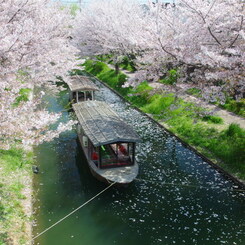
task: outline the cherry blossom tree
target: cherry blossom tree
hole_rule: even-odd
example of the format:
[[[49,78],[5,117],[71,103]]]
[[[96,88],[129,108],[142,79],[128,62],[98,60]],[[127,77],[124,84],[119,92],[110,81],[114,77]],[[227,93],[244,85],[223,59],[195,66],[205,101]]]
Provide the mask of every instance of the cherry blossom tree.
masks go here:
[[[174,8],[158,9],[155,8],[158,32],[156,38],[159,42],[160,52],[167,54],[171,57],[171,61],[184,68],[184,77],[186,81],[190,80],[200,84],[207,92],[206,85],[211,92],[211,97],[213,93],[210,87],[219,92],[235,89],[236,93],[234,94],[238,99],[242,97],[244,80],[244,56],[245,46],[243,30],[244,30],[244,2],[240,0],[233,0],[229,1],[219,0],[206,1],[196,0],[181,0]],[[222,98],[223,93],[216,93],[221,95],[218,97]],[[167,33],[167,38],[163,35]],[[157,57],[162,57],[159,53]],[[215,86],[218,82],[220,86]]]
[[[48,126],[59,118],[60,114],[49,113],[45,108],[40,109],[41,98],[44,94],[43,89],[48,88],[53,90],[56,89],[55,80],[57,76],[66,77],[69,70],[75,67],[77,63],[76,57],[77,49],[70,43],[72,28],[74,23],[68,9],[53,5],[52,2],[45,0],[0,0],[0,102],[0,141],[1,147],[8,148],[12,142],[18,141],[26,145],[37,144],[45,140],[49,140],[56,136],[71,125],[59,125],[57,131],[49,131]],[[41,92],[34,94],[34,87],[42,88]]]
[[[137,56],[138,70],[131,85],[144,80],[155,81],[166,75],[166,71],[171,68],[178,68],[181,80],[186,83],[193,83],[206,91],[205,96],[211,98],[215,94],[223,101],[227,92],[232,93],[238,99],[243,96],[244,86],[244,56],[245,52],[244,31],[244,1],[240,0],[178,0],[175,5],[165,5],[149,2],[148,6],[140,6],[137,2],[117,0],[105,1],[94,1],[92,5],[78,16],[79,23],[77,32],[79,39],[78,43],[84,55],[93,54],[114,53],[126,55],[130,53]]]
[[[119,0],[105,1],[107,0],[102,0],[98,1],[92,1],[86,9],[82,9],[80,13],[76,16],[75,41],[81,51],[81,55],[88,56],[106,54],[112,54],[116,56],[131,54],[137,52],[138,46],[140,51],[144,48],[140,44],[140,38],[139,33],[143,34],[143,30],[141,33],[141,27],[145,24],[144,16],[144,12],[138,2],[133,0],[132,1],[128,0],[123,1]]]

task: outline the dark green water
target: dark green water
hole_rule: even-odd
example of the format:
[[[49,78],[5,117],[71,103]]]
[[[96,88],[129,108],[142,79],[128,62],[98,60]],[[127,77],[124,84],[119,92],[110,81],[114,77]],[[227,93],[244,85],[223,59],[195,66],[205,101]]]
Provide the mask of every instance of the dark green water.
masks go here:
[[[226,179],[198,156],[183,145],[140,113],[130,108],[117,96],[100,84],[101,89],[97,96],[97,100],[105,100],[126,121],[133,126],[143,140],[137,147],[136,157],[140,165],[140,172],[137,180],[127,188],[117,188],[113,187],[68,218],[35,240],[35,244],[48,245],[105,245],[116,244],[120,245],[185,244],[211,245],[216,244],[245,245],[245,199],[244,193],[231,191],[234,186],[232,182]],[[35,201],[34,203],[36,223],[32,230],[34,236],[44,230],[101,191],[106,187],[91,176],[85,159],[77,140],[76,131],[65,133],[59,138],[51,142],[43,144],[36,149],[37,164],[41,170],[40,174],[34,176]],[[58,98],[47,97],[51,111],[62,111],[68,100],[67,92],[63,92]],[[68,112],[64,112],[61,121],[69,120]]]

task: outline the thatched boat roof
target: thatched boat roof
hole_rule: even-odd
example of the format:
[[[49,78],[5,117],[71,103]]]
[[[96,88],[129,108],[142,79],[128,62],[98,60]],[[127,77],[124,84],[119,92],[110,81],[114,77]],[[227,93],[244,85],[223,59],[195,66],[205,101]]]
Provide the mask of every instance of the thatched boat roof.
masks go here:
[[[73,103],[73,108],[80,123],[85,133],[91,141],[95,147],[102,145],[119,142],[138,142],[140,141],[139,137],[134,130],[121,119],[119,117],[105,102],[99,101],[86,101],[74,104]]]
[[[68,85],[70,89],[72,92],[79,91],[98,91],[99,89],[88,77],[84,76],[81,76],[75,75],[70,77],[70,81],[68,81]]]

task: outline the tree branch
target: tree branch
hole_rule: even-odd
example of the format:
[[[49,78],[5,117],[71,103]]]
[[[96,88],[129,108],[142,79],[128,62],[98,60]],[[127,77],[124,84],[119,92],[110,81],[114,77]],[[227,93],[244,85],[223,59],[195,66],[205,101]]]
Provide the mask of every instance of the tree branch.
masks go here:
[[[15,13],[10,19],[7,23],[9,24],[16,16],[28,2],[30,0],[26,0],[26,1]]]
[[[205,16],[204,19],[206,19],[206,18],[212,9],[217,0],[214,0],[211,6]]]
[[[203,14],[199,12],[188,4],[189,3],[184,2],[186,6],[193,10],[193,11],[199,15],[205,24],[206,24],[206,20],[205,19],[210,10],[213,8],[214,4],[216,1],[217,0],[215,0],[212,5],[205,17],[202,15]],[[222,45],[220,41],[218,39],[213,33],[209,25],[207,28],[210,34],[219,45]]]
[[[207,28],[210,34],[215,40],[219,45],[222,45],[220,42],[212,32],[210,26],[207,27]]]
[[[238,33],[235,38],[228,47],[229,48],[231,48],[238,38],[239,37],[239,33]],[[238,32],[240,32],[242,29],[244,18],[244,16],[241,16],[241,22],[240,27]]]
[[[159,37],[158,40],[163,51],[170,55],[171,56],[176,60],[178,60],[176,56],[170,52],[166,50],[167,49],[163,46],[161,41]]]

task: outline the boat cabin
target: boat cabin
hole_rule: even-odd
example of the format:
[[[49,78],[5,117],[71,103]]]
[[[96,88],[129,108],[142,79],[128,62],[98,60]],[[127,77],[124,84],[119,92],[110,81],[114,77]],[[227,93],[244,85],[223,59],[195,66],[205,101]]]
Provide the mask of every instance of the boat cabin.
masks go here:
[[[70,101],[72,101],[74,103],[78,103],[78,102],[90,100],[94,100],[94,95],[95,91],[98,91],[99,89],[88,77],[84,76],[81,76],[75,75],[70,77],[70,82],[69,80],[68,85],[70,89]]]
[[[87,101],[81,103],[73,104],[73,108],[77,116],[79,122],[78,127],[78,135],[83,149],[89,161],[90,161],[99,169],[104,169],[122,167],[135,165],[135,144],[141,140],[131,127],[122,120],[119,117],[111,108],[111,107],[104,102],[98,101]]]

